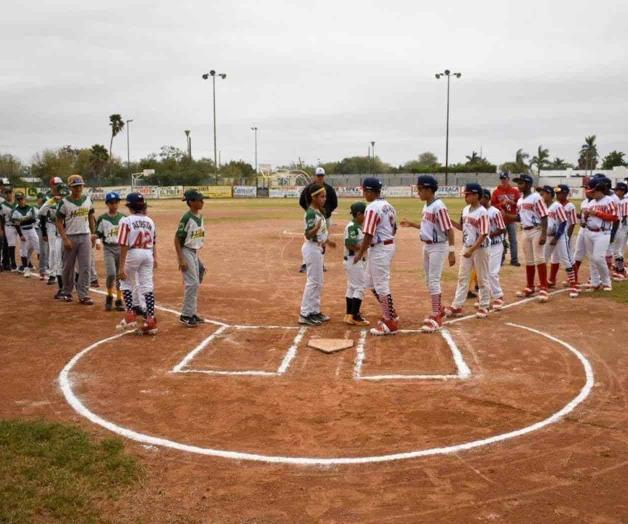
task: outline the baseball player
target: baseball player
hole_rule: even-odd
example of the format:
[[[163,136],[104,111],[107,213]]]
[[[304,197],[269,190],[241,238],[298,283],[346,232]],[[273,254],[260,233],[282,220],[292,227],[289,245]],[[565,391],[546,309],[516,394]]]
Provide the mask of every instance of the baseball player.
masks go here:
[[[346,301],[346,313],[344,318],[344,322],[350,325],[368,326],[369,322],[361,316],[360,310],[366,284],[366,264],[365,260],[361,261],[356,264],[353,263],[353,258],[364,239],[363,226],[366,208],[365,202],[356,202],[351,205],[350,212],[353,219],[346,226],[344,232],[344,263],[347,280],[347,286],[345,295]]]
[[[44,193],[40,192],[37,195],[37,201],[34,207],[37,217],[35,224],[35,230],[38,236],[39,254],[39,270],[40,280],[45,280],[49,274],[48,251],[48,242],[44,239],[45,235],[45,228],[41,228],[39,217],[39,211],[46,201],[46,197]]]
[[[404,227],[412,227],[420,230],[419,238],[423,245],[423,262],[426,285],[430,296],[432,313],[424,319],[421,331],[428,333],[434,332],[442,327],[442,299],[441,282],[445,259],[448,259],[449,266],[453,266],[455,262],[454,229],[446,205],[441,199],[436,197],[438,186],[437,180],[433,177],[428,175],[420,175],[417,180],[417,190],[419,197],[424,203],[420,225],[404,218],[399,224]]]
[[[185,327],[196,327],[204,320],[197,315],[198,291],[204,275],[205,269],[198,255],[199,250],[203,247],[205,234],[204,221],[201,212],[204,204],[203,195],[195,190],[189,190],[184,193],[183,198],[190,210],[184,214],[179,223],[175,236],[174,242],[178,260],[179,268],[182,273],[184,284],[184,295],[182,312],[179,320]]]
[[[615,193],[619,199],[618,210],[619,226],[614,239],[613,248],[613,252],[615,264],[615,271],[613,275],[614,280],[621,281],[626,279],[626,270],[624,266],[624,254],[628,238],[628,184],[619,181],[614,189]]]
[[[458,281],[453,304],[445,309],[445,317],[461,317],[463,306],[467,296],[471,272],[474,268],[477,274],[479,289],[479,306],[476,312],[476,317],[482,319],[487,317],[490,303],[489,274],[489,253],[488,249],[489,224],[488,211],[480,203],[483,193],[482,187],[476,183],[470,183],[465,186],[465,200],[467,204],[462,213],[461,223],[452,222],[455,227],[463,232],[463,246],[459,269]]]
[[[126,198],[127,206],[132,214],[120,219],[119,226],[118,242],[120,246],[119,274],[120,284],[126,309],[125,320],[127,326],[136,326],[137,317],[133,302],[133,291],[136,286],[146,302],[146,319],[144,324],[137,332],[152,335],[157,334],[157,324],[155,316],[155,303],[153,279],[153,270],[157,268],[156,232],[153,220],[145,214],[147,208],[143,195],[139,193],[129,193]]]
[[[613,226],[613,222],[617,221],[617,207],[613,199],[606,194],[607,179],[603,178],[592,178],[589,184],[592,198],[582,215],[585,221],[584,248],[590,264],[591,290],[601,289],[605,291],[612,291],[610,272],[606,262],[606,253],[610,242],[611,230]]]
[[[91,259],[91,247],[96,238],[95,231],[94,207],[89,196],[82,194],[84,183],[81,175],[71,175],[68,179],[68,184],[71,192],[70,196],[63,197],[59,203],[56,216],[56,225],[64,246],[63,261],[63,290],[60,298],[67,302],[72,302],[72,292],[74,285],[74,277],[75,265],[78,260],[78,278],[76,285],[80,305],[93,305],[93,301],[89,295],[89,282]]]
[[[314,184],[309,186],[311,202],[304,216],[305,226],[304,234],[305,238],[302,248],[302,255],[306,265],[307,278],[303,293],[298,323],[304,325],[317,326],[329,320],[329,317],[321,313],[320,305],[323,282],[323,254],[326,246],[335,247],[335,243],[328,239],[327,223],[323,212],[326,200],[326,191],[324,185]]]
[[[96,234],[100,242],[96,244],[96,249],[99,249],[102,242],[103,255],[106,274],[106,286],[107,292],[105,304],[105,311],[112,311],[114,308],[114,303],[113,290],[115,285],[116,290],[115,311],[125,311],[122,300],[122,295],[119,281],[117,277],[120,267],[120,248],[118,242],[119,225],[124,215],[118,211],[120,196],[117,192],[108,192],[105,196],[105,203],[107,207],[108,211],[98,217],[96,223]]]
[[[35,225],[37,221],[37,212],[33,207],[27,204],[24,193],[20,192],[15,193],[16,204],[10,217],[11,222],[15,228],[17,235],[21,241],[20,246],[21,264],[17,271],[23,274],[25,278],[31,278],[31,258],[34,253],[39,253],[39,240],[35,229]]]
[[[545,302],[549,299],[547,277],[547,270],[544,252],[544,246],[547,240],[547,208],[539,193],[533,191],[533,178],[529,175],[523,174],[514,180],[518,185],[522,195],[517,204],[518,216],[523,232],[523,250],[525,261],[527,286],[516,295],[520,297],[529,297],[534,295],[535,291],[534,285],[535,273],[535,266],[539,276],[540,286],[538,297],[539,302]]]
[[[564,184],[560,184],[554,189],[558,202],[563,206],[567,220],[567,227],[566,231],[568,247],[571,258],[574,260],[574,274],[577,283],[577,276],[575,272],[574,244],[573,235],[575,227],[578,222],[577,211],[575,205],[568,200],[570,192],[570,187]],[[550,274],[548,281],[548,287],[555,287],[556,281],[559,265],[558,253],[555,249],[550,260]],[[568,281],[566,285],[570,285]]]
[[[50,185],[51,189],[51,195],[41,207],[39,211],[40,228],[43,232],[44,238],[48,243],[48,256],[49,276],[47,284],[50,285],[58,284],[58,291],[54,298],[60,299],[63,293],[63,286],[62,282],[63,266],[62,258],[63,252],[63,241],[56,228],[56,213],[58,205],[62,198],[69,195],[69,190],[59,177],[55,177],[51,181]]]
[[[500,274],[504,253],[504,247],[503,243],[507,229],[502,212],[495,206],[491,205],[491,192],[487,189],[483,189],[483,194],[480,203],[487,209],[489,224],[489,233],[488,237],[489,243],[489,273],[488,277],[489,283],[492,309],[497,310],[503,309],[504,301],[504,294],[500,282]]]
[[[574,263],[569,246],[568,234],[567,230],[569,222],[565,208],[561,202],[554,200],[555,190],[552,186],[545,185],[536,189],[541,195],[548,210],[548,217],[547,232],[549,241],[545,246],[545,261],[557,260],[556,267],[560,265],[564,267],[567,274],[567,279],[570,290],[568,295],[572,298],[577,298],[579,293],[573,268]],[[553,271],[554,267],[554,263],[552,263],[552,273],[554,273],[554,283],[556,275]]]
[[[360,264],[368,250],[367,266],[366,270],[367,278],[367,285],[372,291],[380,305],[383,317],[374,328],[370,329],[371,334],[376,336],[393,335],[399,330],[399,319],[395,310],[390,287],[390,270],[395,251],[394,237],[397,230],[396,212],[393,206],[381,197],[382,183],[376,177],[366,177],[362,184],[363,195],[368,204],[365,211],[365,218],[363,226],[364,238],[353,259],[353,264]]]
[[[611,228],[610,241],[606,254],[606,262],[612,276],[614,268],[614,241],[620,225],[619,216],[613,223]],[[603,175],[602,175],[604,182],[604,189],[605,195],[610,197],[615,206],[618,214],[619,213],[620,203],[620,198],[612,188],[612,184],[610,179]]]
[[[11,218],[15,205],[13,191],[13,190],[10,186],[5,188],[5,200],[0,205],[0,216],[2,221],[3,233],[7,247],[8,258],[4,262],[5,266],[4,267],[13,272],[17,271],[18,268],[16,262],[15,253],[18,236],[14,225]]]

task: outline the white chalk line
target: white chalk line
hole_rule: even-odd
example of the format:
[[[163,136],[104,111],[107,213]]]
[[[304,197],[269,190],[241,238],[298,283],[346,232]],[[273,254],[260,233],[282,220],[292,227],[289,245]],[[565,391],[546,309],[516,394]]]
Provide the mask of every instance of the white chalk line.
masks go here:
[[[451,352],[457,370],[457,374],[388,374],[362,375],[362,369],[366,354],[365,350],[367,330],[362,330],[360,338],[356,347],[356,355],[353,376],[355,380],[380,381],[393,380],[439,380],[443,381],[452,380],[465,380],[471,376],[471,371],[466,363],[451,334],[447,329],[443,328],[438,331],[446,342]],[[399,330],[399,334],[424,334],[419,330]]]

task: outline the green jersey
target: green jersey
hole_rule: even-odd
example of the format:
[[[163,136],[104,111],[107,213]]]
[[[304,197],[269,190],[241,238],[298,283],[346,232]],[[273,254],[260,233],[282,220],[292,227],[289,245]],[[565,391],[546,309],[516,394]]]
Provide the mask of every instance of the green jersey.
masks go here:
[[[196,215],[189,211],[184,214],[179,223],[176,234],[182,246],[192,249],[199,249],[203,247],[205,234],[204,225],[204,221],[202,215]]]
[[[10,220],[13,225],[17,227],[24,227],[29,229],[33,227],[36,221],[37,217],[37,212],[32,206],[26,205],[24,206],[16,206],[13,208]]]
[[[327,223],[322,212],[311,207],[306,210],[304,218],[305,228],[304,234],[307,240],[313,241],[321,244],[327,240],[328,236]],[[311,236],[311,231],[317,228],[315,236]]]
[[[112,216],[108,213],[105,213],[99,216],[96,223],[96,235],[102,240],[104,244],[118,245],[119,222],[125,215],[119,212]]]
[[[346,226],[344,232],[344,255],[346,258],[354,256],[357,250],[357,246],[361,243],[364,237],[362,227],[363,226],[354,221],[350,221]]]
[[[13,227],[13,222],[12,224],[11,216],[15,207],[15,204],[5,200],[5,201],[0,204],[0,219],[2,219],[2,223],[6,226]]]
[[[90,234],[89,220],[89,216],[94,213],[93,205],[89,196],[82,196],[78,199],[74,199],[70,196],[63,198],[59,203],[57,210],[57,218],[64,219],[66,234]]]

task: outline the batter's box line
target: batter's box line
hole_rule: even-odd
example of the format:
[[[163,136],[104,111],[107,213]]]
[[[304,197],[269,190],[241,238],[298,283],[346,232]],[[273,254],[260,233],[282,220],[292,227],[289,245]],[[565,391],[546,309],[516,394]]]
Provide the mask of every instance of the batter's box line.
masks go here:
[[[171,371],[173,373],[199,373],[217,376],[247,376],[274,377],[284,375],[289,368],[297,353],[298,347],[307,331],[306,327],[299,328],[278,326],[230,326],[226,325],[220,327],[214,332],[206,338],[184,357]],[[194,369],[189,367],[194,358],[218,337],[230,328],[237,330],[258,329],[282,329],[287,330],[298,329],[297,333],[276,371],[256,370],[243,370],[239,371],[229,370],[218,370]]]
[[[457,370],[457,374],[389,374],[367,375],[362,375],[362,369],[366,356],[365,348],[368,331],[362,329],[356,349],[356,355],[353,375],[355,380],[368,380],[372,381],[395,380],[463,380],[467,379],[471,376],[471,372],[453,338],[448,330],[443,328],[439,332],[447,344],[451,352]],[[421,334],[421,330],[400,330],[398,334]]]

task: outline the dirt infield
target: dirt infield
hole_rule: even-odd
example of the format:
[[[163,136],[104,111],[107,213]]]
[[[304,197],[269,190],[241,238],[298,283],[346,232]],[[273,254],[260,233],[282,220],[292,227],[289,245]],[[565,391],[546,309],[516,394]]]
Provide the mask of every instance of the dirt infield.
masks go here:
[[[106,517],[117,522],[571,522],[616,523],[628,521],[625,487],[628,470],[628,361],[625,338],[628,307],[584,296],[572,301],[564,294],[553,295],[549,304],[525,303],[491,315],[484,321],[470,319],[448,325],[451,343],[441,336],[414,333],[429,308],[420,265],[420,246],[412,230],[400,230],[391,284],[405,333],[377,340],[343,324],[345,282],[340,249],[327,254],[323,310],[333,318],[327,326],[300,330],[296,324],[304,277],[296,271],[300,263],[300,213],[283,202],[208,202],[205,211],[209,236],[201,257],[208,269],[200,300],[200,313],[215,322],[191,331],[182,327],[172,312],[158,311],[160,333],[155,337],[122,336],[96,346],[68,365],[72,358],[96,342],[111,337],[120,314],[104,312],[101,295],[93,294],[98,305],[92,308],[53,301],[51,287],[10,274],[0,274],[0,300],[3,330],[0,358],[0,417],[43,417],[77,423],[96,434],[110,434],[67,403],[62,372],[65,366],[68,388],[84,408],[115,428],[197,449],[241,453],[229,459],[128,438],[128,447],[145,462],[149,477],[140,491],[107,508]],[[183,205],[168,201],[151,210],[158,227],[159,267],[156,272],[156,302],[177,311],[183,294],[171,240]],[[311,335],[353,338],[355,347],[330,356],[305,347]],[[361,464],[274,464],[272,457],[312,459],[366,459]],[[510,303],[523,279],[523,270],[504,265],[503,281]],[[457,267],[445,273],[444,301],[452,299]],[[510,438],[465,449],[463,445],[526,429]],[[536,429],[536,425],[558,413],[581,395],[578,402],[561,418]],[[378,318],[373,299],[365,299],[365,317]],[[436,449],[452,450],[407,459],[404,454]],[[331,233],[341,234],[347,201]],[[398,459],[369,464],[370,458],[392,455]],[[470,371],[460,379],[461,361]]]

